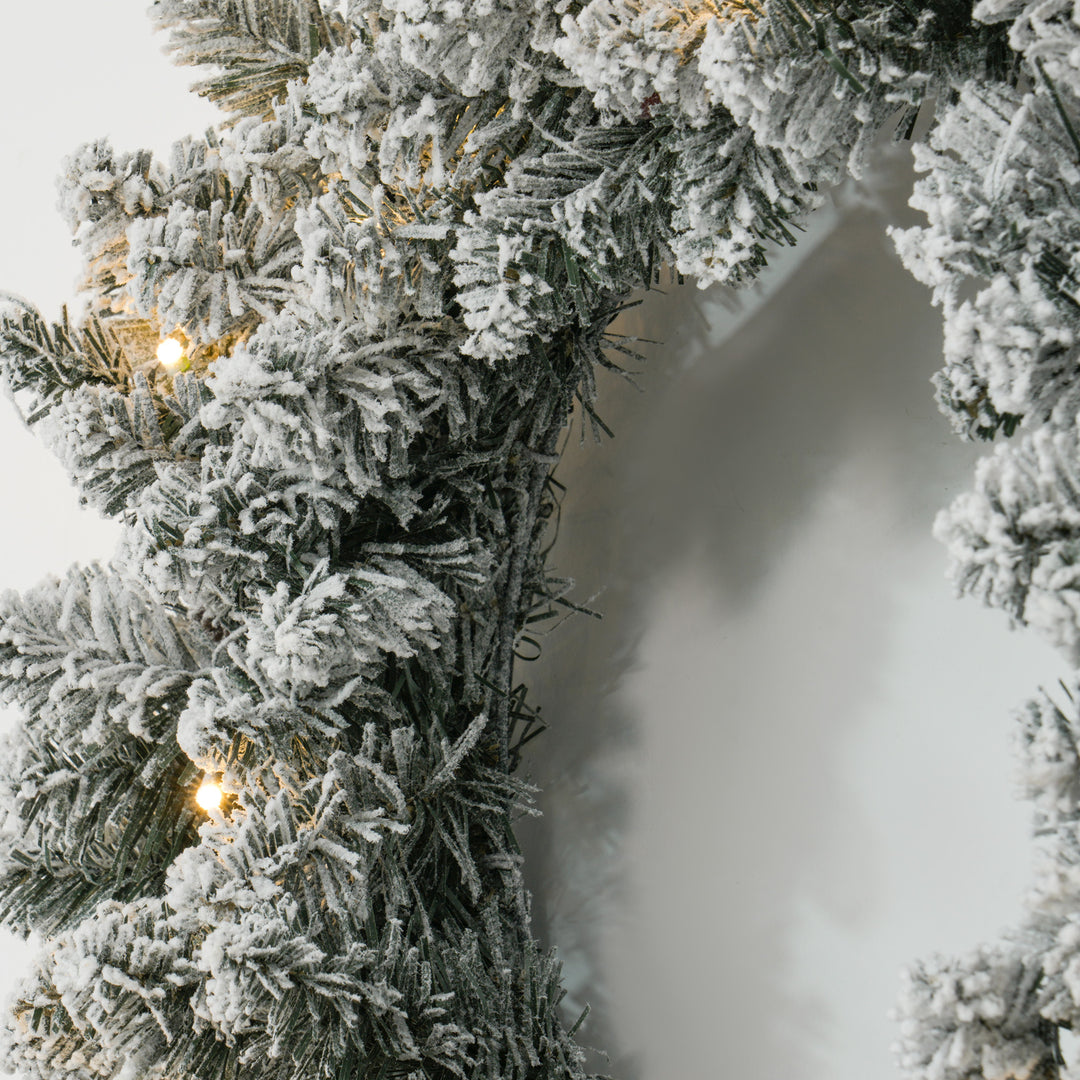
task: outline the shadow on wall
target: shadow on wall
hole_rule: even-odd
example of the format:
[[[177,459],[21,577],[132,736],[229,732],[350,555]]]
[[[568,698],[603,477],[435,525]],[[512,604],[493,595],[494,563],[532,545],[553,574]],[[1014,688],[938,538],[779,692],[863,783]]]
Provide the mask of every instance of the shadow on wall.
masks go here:
[[[647,297],[612,329],[656,341],[635,391],[617,379],[603,389],[599,410],[617,437],[599,447],[572,430],[556,477],[568,488],[551,569],[576,581],[575,599],[604,613],[600,622],[577,615],[545,640],[542,660],[520,671],[552,729],[535,742],[527,760],[544,818],[520,825],[537,935],[564,957],[568,1015],[593,1006],[581,1039],[611,1054],[590,1066],[621,1079],[739,1075],[744,1079],[813,1076],[814,1002],[795,999],[785,980],[797,907],[807,895],[851,920],[875,903],[872,854],[858,876],[838,881],[817,863],[823,836],[870,847],[834,758],[841,739],[856,720],[888,636],[889,579],[913,538],[926,538],[934,512],[969,481],[976,450],[961,448],[935,407],[927,379],[940,364],[940,316],[893,256],[883,225],[917,221],[905,205],[912,184],[907,151],[893,151],[872,180],[876,204],[847,202],[831,235],[803,257],[799,270],[720,345],[730,297],[687,287]],[[650,1014],[627,1012],[625,981],[650,977],[650,956],[684,950],[683,980],[668,998],[659,977]],[[648,1051],[684,1028],[701,1042],[685,1061],[714,1062],[706,1071]],[[642,927],[639,913],[666,892],[670,926]],[[636,935],[644,935],[637,958],[625,955]],[[650,864],[625,856],[628,841]],[[697,672],[680,685],[678,671]]]

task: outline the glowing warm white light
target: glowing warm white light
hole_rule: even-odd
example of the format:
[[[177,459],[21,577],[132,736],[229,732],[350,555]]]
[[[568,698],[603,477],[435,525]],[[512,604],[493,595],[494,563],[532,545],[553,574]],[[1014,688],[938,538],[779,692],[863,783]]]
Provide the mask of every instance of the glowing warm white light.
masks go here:
[[[209,812],[219,809],[221,805],[223,794],[220,786],[216,783],[207,781],[203,783],[196,794],[196,801],[201,808]]]
[[[180,341],[174,338],[166,338],[159,343],[156,352],[157,360],[166,367],[175,367],[179,365],[183,356],[183,347]]]

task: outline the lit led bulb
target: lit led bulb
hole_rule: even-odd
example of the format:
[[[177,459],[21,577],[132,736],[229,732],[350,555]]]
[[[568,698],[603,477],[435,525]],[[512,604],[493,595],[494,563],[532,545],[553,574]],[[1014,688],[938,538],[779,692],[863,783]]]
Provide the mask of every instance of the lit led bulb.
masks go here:
[[[177,368],[183,360],[184,351],[183,346],[179,340],[170,337],[161,341],[156,350],[156,356],[158,361],[167,368]]]
[[[222,790],[216,782],[205,780],[198,790],[195,797],[198,805],[208,813],[212,813],[220,809],[223,796]]]

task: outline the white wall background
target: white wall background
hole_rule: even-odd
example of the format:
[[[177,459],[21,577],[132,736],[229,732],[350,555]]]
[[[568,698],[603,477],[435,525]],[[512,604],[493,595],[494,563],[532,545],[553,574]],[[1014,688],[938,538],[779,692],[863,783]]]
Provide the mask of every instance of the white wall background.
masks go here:
[[[604,621],[575,618],[546,640],[543,659],[525,672],[552,729],[538,741],[529,766],[542,785],[543,821],[523,829],[538,933],[565,955],[571,1007],[593,1002],[584,1040],[611,1052],[602,1070],[622,1079],[883,1080],[892,1076],[890,1009],[899,966],[931,951],[959,952],[1016,919],[1028,871],[1028,808],[1014,797],[1009,752],[1010,710],[1067,667],[1027,634],[1010,634],[1001,615],[953,600],[929,529],[934,511],[969,483],[974,458],[936,413],[927,380],[937,363],[941,330],[924,293],[898,268],[881,227],[904,216],[904,165],[894,160],[874,182],[881,204],[841,206],[755,302],[736,317],[720,292],[653,295],[624,321],[624,331],[662,341],[638,381],[644,393],[607,379],[602,409],[618,438],[598,447],[571,437],[559,477],[568,487],[554,569],[577,578],[579,601],[594,595]],[[108,133],[117,147],[156,147],[214,122],[214,111],[184,90],[190,73],[171,69],[149,35],[140,0],[65,1],[4,11],[8,59],[0,69],[5,167],[0,171],[0,290],[29,296],[52,316],[73,293],[78,262],[54,207],[53,177],[75,144]],[[0,587],[23,588],[73,562],[109,556],[114,529],[77,508],[71,487],[6,406],[0,406]],[[21,950],[8,943],[0,981],[12,982]]]
[[[644,393],[609,385],[606,414],[617,438],[599,447],[571,440],[558,476],[568,486],[555,569],[578,579],[580,599],[596,593],[606,621],[573,620],[552,637],[530,680],[553,728],[534,745],[545,823],[528,835],[539,930],[568,954],[575,997],[594,1001],[590,1041],[614,1049],[613,1076],[694,1080],[734,1075],[743,1080],[876,1080],[893,1076],[891,1009],[899,967],[933,951],[962,952],[1016,920],[1029,875],[1029,807],[1014,796],[1009,713],[1038,687],[1066,674],[1066,664],[1026,633],[1010,633],[1002,615],[953,599],[930,527],[935,511],[969,484],[977,449],[957,443],[933,403],[928,378],[938,365],[941,327],[924,291],[902,271],[883,234],[885,222],[915,220],[905,204],[910,181],[905,153],[896,152],[872,179],[874,206],[847,192],[831,229],[755,310],[733,319],[718,292],[650,296],[626,329],[662,341],[639,380]]]

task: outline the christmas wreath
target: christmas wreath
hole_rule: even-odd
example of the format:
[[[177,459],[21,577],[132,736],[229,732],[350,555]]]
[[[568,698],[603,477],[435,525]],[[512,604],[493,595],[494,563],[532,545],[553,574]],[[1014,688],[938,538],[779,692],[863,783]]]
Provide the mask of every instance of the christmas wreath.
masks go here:
[[[893,1],[474,0],[158,0],[151,10],[179,62],[205,70],[196,88],[224,110],[219,129],[175,144],[168,160],[94,141],[71,155],[61,182],[62,205],[86,264],[87,315],[55,324],[13,298],[0,311],[2,379],[25,419],[63,460],[84,501],[125,526],[116,557],[0,600],[0,696],[25,716],[0,765],[0,918],[47,943],[8,1020],[4,1061],[29,1079],[582,1078],[586,1060],[560,1010],[560,964],[534,942],[514,823],[531,808],[532,789],[516,773],[538,715],[515,678],[515,658],[538,626],[578,605],[547,565],[559,435],[575,407],[597,431],[596,370],[620,367],[631,346],[608,328],[636,291],[678,274],[705,284],[747,284],[841,179],[861,174],[881,133],[909,140],[921,118],[914,203],[928,224],[893,233],[906,267],[931,288],[946,328],[937,398],[962,438],[997,440],[969,492],[938,518],[957,584],[1080,658],[1080,16],[1062,0]],[[969,958],[912,967],[902,1001],[901,1067],[924,1080],[1034,1080],[1061,1072],[1060,1031],[1080,1022],[1080,709],[1073,689],[1027,706],[1020,741],[1046,859],[1028,922]]]

